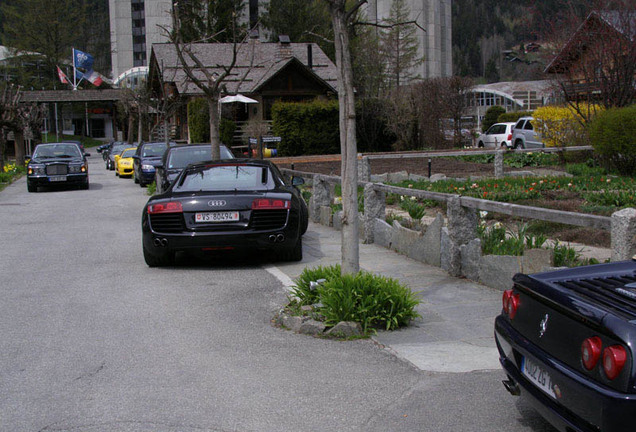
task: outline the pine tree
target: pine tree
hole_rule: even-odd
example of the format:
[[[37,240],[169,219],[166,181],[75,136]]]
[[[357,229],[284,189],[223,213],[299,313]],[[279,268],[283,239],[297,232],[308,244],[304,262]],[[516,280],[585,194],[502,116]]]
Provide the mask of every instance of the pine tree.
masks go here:
[[[391,6],[389,17],[383,24],[384,28],[381,34],[381,48],[385,63],[385,72],[386,82],[389,88],[398,88],[403,85],[407,84],[417,76],[415,69],[423,60],[418,53],[417,27],[412,22],[410,18],[410,11],[408,6],[404,0],[393,0]]]

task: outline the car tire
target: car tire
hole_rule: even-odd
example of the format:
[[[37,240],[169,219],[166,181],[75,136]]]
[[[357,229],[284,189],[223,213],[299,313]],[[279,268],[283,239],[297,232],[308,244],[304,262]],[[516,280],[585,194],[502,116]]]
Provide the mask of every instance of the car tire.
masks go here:
[[[117,170],[115,170],[115,176],[118,177],[119,177],[119,174]]]
[[[139,184],[139,180],[136,175],[136,172],[133,173],[134,182],[135,184]]]
[[[283,261],[297,262],[302,260],[302,237],[299,236],[297,241],[293,248],[289,249],[282,253],[281,257]]]
[[[90,186],[89,183],[89,179],[87,178],[85,182],[81,185],[81,189],[86,190],[88,190]]]
[[[33,193],[33,192],[37,192],[38,188],[38,187],[31,182],[27,181],[27,188],[28,192]]]
[[[300,215],[301,219],[300,224],[301,222],[301,235],[305,234],[308,228],[309,219],[307,206],[303,203],[301,206],[301,210]]]
[[[478,148],[484,148],[484,144],[481,140],[478,144]]]
[[[512,148],[516,149],[521,148],[519,149],[523,149],[525,148],[522,141],[521,140],[517,140],[516,142],[515,140],[514,147]]]
[[[174,253],[168,252],[159,256],[154,255],[149,252],[144,245],[143,250],[144,260],[149,267],[161,267],[168,266],[174,264]]]

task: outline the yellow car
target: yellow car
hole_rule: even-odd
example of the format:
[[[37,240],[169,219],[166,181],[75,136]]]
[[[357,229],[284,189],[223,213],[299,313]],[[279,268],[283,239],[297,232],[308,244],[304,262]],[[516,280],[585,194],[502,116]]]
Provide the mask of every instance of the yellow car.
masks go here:
[[[132,156],[136,153],[136,147],[135,147],[125,149],[121,154],[114,156],[115,164],[115,172],[116,176],[125,177],[131,177],[133,174],[133,160]]]

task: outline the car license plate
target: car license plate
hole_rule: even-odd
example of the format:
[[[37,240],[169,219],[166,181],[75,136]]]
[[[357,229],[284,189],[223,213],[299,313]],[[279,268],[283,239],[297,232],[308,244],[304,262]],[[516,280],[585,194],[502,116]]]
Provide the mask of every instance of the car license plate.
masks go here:
[[[551,378],[547,372],[531,359],[524,357],[522,359],[522,374],[541,390],[556,400],[556,395],[554,391],[554,387]]]
[[[216,222],[237,221],[239,220],[239,211],[235,211],[231,212],[215,212],[195,213],[195,223],[212,223]]]
[[[54,176],[50,176],[49,179],[50,182],[56,182],[65,181],[67,180],[67,176],[63,175],[56,175]]]

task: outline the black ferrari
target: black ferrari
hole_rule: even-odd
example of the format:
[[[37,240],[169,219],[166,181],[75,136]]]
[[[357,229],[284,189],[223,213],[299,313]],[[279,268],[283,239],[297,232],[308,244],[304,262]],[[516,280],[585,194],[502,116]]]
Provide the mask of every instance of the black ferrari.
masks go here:
[[[165,193],[151,197],[143,209],[142,222],[143,252],[145,261],[150,267],[171,265],[178,251],[197,255],[216,254],[232,251],[243,252],[263,251],[285,261],[300,261],[302,257],[302,236],[308,228],[308,209],[296,186],[303,183],[303,178],[295,178],[288,184],[276,166],[271,161],[248,159],[228,159],[189,164],[171,185]]]

